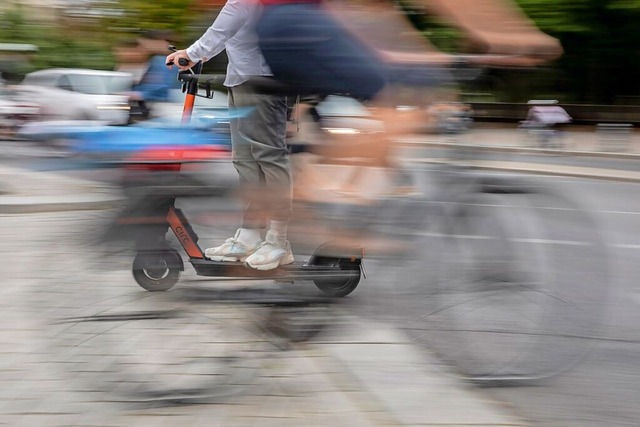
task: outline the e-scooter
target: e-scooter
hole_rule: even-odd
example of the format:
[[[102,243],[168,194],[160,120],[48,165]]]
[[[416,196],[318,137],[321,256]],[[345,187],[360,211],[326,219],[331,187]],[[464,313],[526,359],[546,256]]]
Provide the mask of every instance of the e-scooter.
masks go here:
[[[177,194],[165,191],[154,194],[147,194],[142,205],[143,214],[138,210],[139,222],[127,217],[127,223],[140,227],[136,231],[136,253],[132,267],[134,279],[143,288],[152,292],[169,290],[177,283],[184,268],[183,258],[177,250],[172,247],[165,238],[169,228],[173,232],[198,275],[210,277],[214,280],[227,280],[231,277],[236,278],[261,280],[272,279],[284,282],[292,282],[298,280],[311,280],[325,294],[331,297],[343,297],[353,292],[360,282],[362,270],[363,249],[357,248],[345,252],[343,248],[339,250],[329,244],[321,246],[305,261],[282,266],[272,271],[260,271],[245,267],[241,262],[225,262],[213,261],[205,257],[203,250],[198,244],[198,237],[183,211],[175,206]],[[182,83],[182,90],[185,95],[182,124],[189,124],[194,107],[196,96],[211,98],[213,94],[211,80],[205,83],[199,82],[198,77],[202,69],[202,63],[197,63],[192,69],[179,72],[178,78]],[[164,162],[164,170],[169,171],[168,180],[179,175],[182,160],[174,148],[169,159]],[[151,164],[156,172],[159,166],[157,160]],[[203,87],[207,93],[201,96],[198,92]],[[142,164],[135,168],[139,175]]]

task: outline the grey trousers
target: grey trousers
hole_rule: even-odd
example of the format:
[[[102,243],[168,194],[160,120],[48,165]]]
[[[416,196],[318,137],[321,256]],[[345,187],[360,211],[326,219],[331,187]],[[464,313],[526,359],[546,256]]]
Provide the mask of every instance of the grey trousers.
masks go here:
[[[246,84],[229,88],[228,97],[228,104],[231,111],[245,107],[254,107],[249,115],[231,120],[231,135],[233,163],[238,173],[241,187],[246,205],[243,217],[242,228],[262,228],[267,220],[288,221],[291,214],[292,184],[291,168],[286,143],[287,105],[285,97],[254,93]]]

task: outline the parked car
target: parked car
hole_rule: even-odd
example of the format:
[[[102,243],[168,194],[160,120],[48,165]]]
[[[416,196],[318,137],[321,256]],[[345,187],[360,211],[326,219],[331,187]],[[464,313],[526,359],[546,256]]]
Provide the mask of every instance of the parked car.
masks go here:
[[[37,71],[27,74],[19,86],[22,93],[39,104],[41,113],[44,120],[96,120],[110,124],[123,125],[129,122],[129,97],[124,93],[130,91],[133,78],[131,74],[124,72],[104,71],[84,69],[64,69],[60,68]]]
[[[38,104],[29,100],[24,98],[14,87],[8,86],[0,85],[0,138],[13,137],[20,128],[29,121],[37,120],[40,114],[40,109]]]

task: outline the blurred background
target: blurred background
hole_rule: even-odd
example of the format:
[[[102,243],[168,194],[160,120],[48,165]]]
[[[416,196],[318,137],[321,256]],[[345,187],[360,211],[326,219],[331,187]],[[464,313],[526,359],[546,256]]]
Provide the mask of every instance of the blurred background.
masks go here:
[[[485,76],[464,92],[487,101],[525,102],[531,98],[548,97],[567,103],[581,103],[611,105],[633,105],[640,89],[637,79],[638,65],[634,57],[637,50],[638,36],[634,30],[639,11],[634,1],[573,1],[516,0],[515,2],[542,31],[560,40],[564,53],[558,60],[543,67],[487,70]],[[2,75],[7,82],[19,82],[25,73],[43,68],[68,67],[114,70],[119,64],[115,48],[136,37],[145,29],[172,29],[177,36],[176,45],[189,44],[208,27],[224,2],[213,0],[160,1],[156,2],[81,0],[4,0],[0,6],[0,42],[5,43],[2,48]],[[398,3],[407,12],[418,29],[440,50],[452,53],[473,52],[482,53],[482,37],[472,38],[465,28],[456,27],[448,16],[424,15],[424,6],[408,0]],[[224,55],[208,65],[223,71]],[[140,58],[131,58],[132,63],[144,63]]]
[[[532,23],[544,33],[558,40],[563,53],[538,61],[515,63],[498,61],[483,67],[473,79],[466,79],[460,83],[460,100],[472,106],[475,119],[483,121],[518,122],[526,117],[528,101],[534,99],[556,100],[564,105],[576,124],[593,125],[605,121],[635,124],[638,120],[637,98],[640,93],[640,85],[637,80],[638,64],[635,58],[639,37],[634,29],[640,10],[634,1],[544,1],[518,0],[514,2],[525,14],[514,17],[494,7],[483,15],[481,2],[462,15],[438,1],[423,3],[406,0],[396,3],[436,52],[472,55],[478,54],[519,55],[544,41],[528,27]],[[143,52],[137,40],[148,30],[170,30],[174,45],[186,46],[202,34],[214,19],[223,2],[212,0],[194,0],[153,2],[81,0],[4,0],[0,6],[0,76],[3,86],[3,128],[14,131],[22,122],[55,116],[49,102],[40,99],[40,116],[31,108],[18,108],[24,106],[34,107],[33,96],[20,96],[22,82],[26,74],[38,70],[56,68],[70,68],[128,72],[133,76],[130,85],[134,85],[144,72],[148,53]],[[226,57],[223,53],[206,64],[206,72],[225,72]],[[76,111],[75,116],[100,119],[99,115]],[[79,91],[71,85],[66,91]],[[111,93],[124,88],[111,88]]]
[[[144,104],[131,94],[142,88],[150,57],[167,54],[166,46],[187,47],[209,27],[224,4],[224,0],[0,0],[0,230],[3,279],[0,308],[0,424],[29,426],[262,425],[498,425],[582,427],[640,425],[640,287],[640,134],[639,42],[640,0],[402,0],[387,2],[335,0],[362,35],[389,49],[428,53],[456,77],[455,87],[424,89],[424,125],[398,141],[398,156],[423,195],[419,198],[384,198],[375,173],[363,181],[373,205],[326,203],[311,206],[312,216],[335,230],[365,231],[389,246],[366,259],[362,282],[353,294],[311,319],[331,325],[314,344],[288,347],[262,338],[263,313],[243,300],[215,300],[230,289],[251,293],[289,284],[236,281],[212,283],[196,275],[188,264],[177,288],[164,294],[142,291],[131,278],[132,247],[105,247],[103,239],[128,199],[121,185],[138,151],[162,141],[185,146],[200,142],[182,169],[179,191],[207,190],[179,202],[207,248],[233,232],[241,208],[234,196],[238,178],[229,159],[226,94],[217,87],[211,99],[197,98],[193,124],[187,131],[179,127],[183,96],[174,73],[163,95]],[[232,371],[214,405],[181,405],[183,396],[157,400],[147,394],[143,408],[114,393],[160,377],[167,384],[222,377]],[[327,131],[344,134],[379,130],[362,105],[349,98],[331,97],[317,107]],[[291,144],[320,143],[323,135],[310,119],[294,116],[290,124]],[[168,152],[151,150],[142,157],[148,168],[136,171],[144,186],[160,187],[157,173],[175,172],[157,165]],[[455,192],[476,185],[468,171],[487,171],[490,190],[460,202]],[[302,256],[316,245],[304,223],[291,231],[299,241],[293,252]],[[227,64],[224,52],[205,64],[205,73],[223,74]],[[223,372],[202,369],[202,354],[211,351]],[[314,284],[303,283],[290,292],[316,296]],[[113,358],[131,356],[124,364],[134,375],[122,375]],[[187,317],[152,317],[160,309],[182,313]],[[324,176],[341,177],[328,166]],[[207,297],[219,304],[202,308]],[[95,314],[114,316],[84,321]],[[137,319],[121,315],[135,310]]]

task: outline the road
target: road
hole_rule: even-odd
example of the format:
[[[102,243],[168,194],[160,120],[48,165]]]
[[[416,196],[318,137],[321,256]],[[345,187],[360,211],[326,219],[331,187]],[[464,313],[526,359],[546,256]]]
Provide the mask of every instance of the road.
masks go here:
[[[587,338],[595,344],[584,361],[558,377],[526,386],[481,389],[487,396],[503,402],[534,425],[554,427],[640,426],[640,358],[636,357],[640,349],[640,289],[637,279],[640,271],[640,184],[557,177],[535,177],[540,180],[580,199],[588,211],[593,214],[608,248],[611,262],[611,281],[601,284],[610,298],[606,303],[606,328]],[[356,314],[394,323],[399,327],[405,327],[407,318],[415,318],[425,314],[416,303],[415,285],[424,282],[424,271],[398,268],[395,262],[374,262],[367,263],[367,278],[347,302]],[[237,205],[225,203],[224,227],[219,227],[221,217],[217,213],[219,206],[209,200],[184,201],[182,205],[202,238],[201,245],[206,248],[233,231]],[[35,168],[56,168],[53,160],[42,161],[36,152],[25,147],[23,155],[3,160],[15,165]],[[613,159],[571,158],[570,163],[593,167],[610,167],[616,164]],[[420,166],[417,171],[427,182],[437,177],[437,172],[430,166]],[[579,285],[584,279],[584,271],[573,271],[572,283]],[[99,172],[66,170],[66,174],[88,177]],[[416,336],[416,340],[423,344],[426,352],[432,351],[429,340]],[[619,163],[621,168],[634,168],[629,162]],[[425,254],[429,257],[429,247],[422,247]],[[527,156],[520,155],[520,161]]]
[[[561,376],[529,386],[483,389],[488,395],[513,407],[518,413],[538,426],[561,427],[634,426],[640,425],[640,359],[636,356],[640,350],[640,290],[637,278],[640,273],[640,185],[636,184],[556,177],[535,177],[562,191],[579,197],[599,225],[609,250],[611,279],[610,283],[601,283],[610,299],[601,303],[606,311],[606,328],[591,338],[594,347],[586,360]],[[425,314],[415,303],[416,294],[407,289],[415,289],[415,283],[424,283],[424,272],[414,270],[407,272],[401,271],[392,263],[372,263],[366,264],[368,276],[349,301],[358,314],[379,319],[383,317],[401,327],[406,325],[406,317],[415,318]],[[581,286],[584,271],[573,271],[571,286]],[[201,218],[206,218],[210,209],[205,208],[200,211]],[[428,340],[424,340],[425,350],[431,351]],[[592,167],[599,162],[582,162]]]
[[[607,245],[610,265],[611,281],[598,284],[605,289],[601,295],[608,297],[597,310],[607,310],[604,331],[595,331],[589,340],[594,346],[586,359],[569,371],[553,379],[526,386],[482,389],[487,395],[513,407],[517,413],[539,426],[562,427],[633,426],[640,425],[640,359],[636,356],[640,350],[640,290],[637,279],[640,271],[640,184],[611,182],[572,178],[535,177],[564,193],[577,196],[596,221]],[[405,328],[408,318],[414,319],[424,315],[429,308],[416,306],[416,284],[424,283],[430,272],[400,268],[392,262],[374,262],[365,263],[368,277],[348,301],[357,314],[377,319],[383,318]],[[219,228],[212,227],[214,207],[203,202],[183,205],[205,238],[203,244],[214,244]],[[581,286],[586,271],[572,271],[568,283],[572,286]],[[418,336],[416,341],[424,343],[425,351],[432,351],[431,342]],[[417,249],[424,251],[429,266],[429,246]],[[234,228],[232,216],[227,225],[227,234]],[[432,291],[427,287],[419,298],[427,296]],[[591,166],[596,162],[582,162]],[[425,173],[430,174],[428,166]]]
[[[640,304],[640,290],[637,279],[640,272],[640,203],[638,198],[640,187],[636,184],[611,183],[569,179],[549,178],[547,179],[571,192],[580,192],[588,195],[590,211],[595,212],[602,225],[605,237],[611,250],[613,280],[609,285],[615,292],[610,306],[606,330],[587,359],[571,371],[549,382],[532,387],[486,390],[489,394],[516,406],[524,414],[542,426],[637,426],[640,422],[640,409],[638,398],[640,394],[640,362],[637,355],[640,350],[640,333],[638,309]]]

